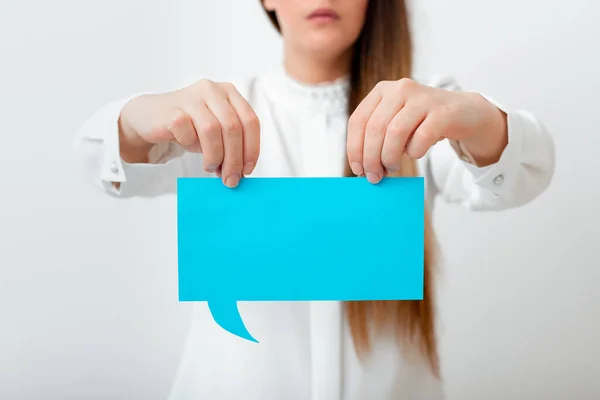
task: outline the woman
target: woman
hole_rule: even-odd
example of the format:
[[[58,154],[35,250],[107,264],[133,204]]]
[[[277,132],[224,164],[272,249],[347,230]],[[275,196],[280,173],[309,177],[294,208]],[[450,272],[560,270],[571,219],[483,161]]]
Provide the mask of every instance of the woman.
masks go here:
[[[256,77],[231,84],[200,80],[172,92],[135,96],[106,105],[88,120],[76,137],[75,155],[88,180],[108,193],[117,197],[154,196],[175,191],[177,176],[220,176],[226,186],[235,187],[244,176],[361,176],[376,184],[389,175],[406,176],[422,175],[426,178],[427,200],[425,262],[426,284],[424,301],[407,302],[297,303],[240,303],[240,310],[251,332],[262,339],[258,345],[226,333],[213,323],[205,304],[198,304],[172,394],[172,399],[310,399],[314,400],[355,399],[440,399],[444,398],[436,344],[433,285],[435,243],[429,217],[436,196],[474,210],[498,210],[524,205],[540,195],[549,184],[554,170],[554,149],[552,139],[538,121],[528,112],[507,110],[478,93],[460,92],[453,80],[436,78],[424,84],[411,80],[412,48],[406,7],[403,0],[352,1],[264,0],[263,5],[275,26],[284,35],[284,65]]]

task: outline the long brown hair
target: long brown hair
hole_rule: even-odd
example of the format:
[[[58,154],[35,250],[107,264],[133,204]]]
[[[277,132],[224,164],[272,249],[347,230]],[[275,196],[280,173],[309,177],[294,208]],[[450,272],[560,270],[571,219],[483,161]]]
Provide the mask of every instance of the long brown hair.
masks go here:
[[[382,332],[391,327],[405,348],[418,349],[421,355],[425,357],[433,373],[439,377],[439,367],[435,323],[434,282],[433,278],[436,247],[429,211],[425,206],[424,275],[424,299],[419,301],[354,301],[345,303],[345,311],[357,353],[362,356],[370,350],[372,342],[371,327],[375,327],[375,332]],[[378,82],[394,80],[412,76],[413,50],[408,11],[404,0],[369,0],[364,27],[354,47],[350,73],[351,87],[349,97],[348,115],[350,115]],[[404,154],[401,170],[393,176],[418,176],[417,163]],[[280,27],[274,12],[267,13],[276,30],[280,31]],[[354,176],[347,164],[344,176]]]

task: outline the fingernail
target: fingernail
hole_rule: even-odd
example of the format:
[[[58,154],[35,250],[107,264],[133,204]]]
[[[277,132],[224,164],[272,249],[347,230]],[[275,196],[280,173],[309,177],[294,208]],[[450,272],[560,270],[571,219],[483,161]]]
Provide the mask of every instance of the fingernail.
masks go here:
[[[363,168],[361,164],[357,162],[353,162],[352,164],[351,162],[351,169],[354,174],[358,176],[362,175],[364,171],[363,172]]]
[[[206,167],[206,170],[211,173],[214,173],[218,167],[218,165],[216,164],[211,164]]]
[[[247,162],[244,167],[243,172],[245,175],[249,175],[252,171],[254,167],[254,163],[252,162]]]
[[[240,178],[238,174],[233,174],[228,176],[225,182],[225,185],[231,188],[235,187],[238,185]]]
[[[397,167],[388,167],[390,168],[386,168],[387,173],[395,173],[399,171],[399,168]]]
[[[374,184],[379,182],[381,178],[380,179],[380,175],[376,173],[368,172],[366,175],[367,179],[369,182]]]

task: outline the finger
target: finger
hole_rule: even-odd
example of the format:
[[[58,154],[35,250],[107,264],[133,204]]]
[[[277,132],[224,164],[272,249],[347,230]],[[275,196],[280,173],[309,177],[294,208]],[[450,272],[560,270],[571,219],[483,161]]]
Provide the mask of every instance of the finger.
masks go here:
[[[405,147],[412,135],[425,118],[426,112],[424,107],[414,106],[408,104],[396,114],[387,127],[385,138],[381,155],[382,164],[387,173],[393,173],[398,171],[401,167],[402,156],[405,151]]]
[[[221,166],[219,166],[216,171],[215,173],[220,179],[222,176]],[[242,178],[244,178],[246,176],[243,172],[242,174]]]
[[[387,129],[389,124],[402,107],[402,103],[397,96],[388,96],[383,98],[381,102],[373,112],[367,124],[365,132],[363,158],[363,166],[368,180],[372,183],[378,183],[383,177],[385,171],[382,162],[382,150]]]
[[[202,148],[200,143],[198,140],[198,142],[192,145],[188,146],[183,146],[186,151],[188,152],[201,154],[202,152]]]
[[[194,126],[198,140],[202,149],[203,155],[203,168],[210,173],[214,173],[218,167],[222,164],[224,154],[221,130],[221,127],[217,119],[205,104],[200,104],[189,109],[188,113]]]
[[[183,110],[175,110],[167,125],[167,130],[170,136],[171,135],[170,141],[174,141],[185,147],[193,146],[195,144],[199,142],[196,131],[190,118]]]
[[[373,112],[382,100],[382,96],[381,92],[377,90],[373,90],[365,98],[354,111],[350,117],[348,122],[347,151],[348,161],[352,170],[355,175],[360,176],[364,174],[363,159],[365,131],[369,119]]]
[[[415,131],[406,147],[406,152],[408,156],[414,159],[419,159],[423,157],[432,146],[436,144],[442,135],[440,134],[444,128],[444,124],[441,119],[436,117],[433,115],[428,115],[425,119]]]
[[[186,113],[180,110],[177,110],[176,114],[172,119],[168,127],[169,132],[174,136],[170,141],[178,143],[188,152],[197,153],[202,153],[202,148],[198,136],[191,119]]]
[[[242,125],[243,137],[243,174],[247,175],[251,174],[258,160],[260,149],[260,126],[259,119],[250,105],[238,92],[232,84],[227,87],[228,98],[230,103],[234,109]]]
[[[224,152],[222,167],[222,179],[224,184],[229,187],[236,187],[241,177],[243,166],[243,131],[241,123],[235,111],[225,95],[223,95],[215,90],[207,99],[207,106],[213,113],[218,120],[221,127]]]
[[[186,151],[194,153],[198,153],[201,154],[202,152],[202,150],[200,142],[199,141],[195,143],[195,144],[187,146],[182,146],[185,150]],[[176,139],[172,139],[168,141],[171,143],[180,144]]]

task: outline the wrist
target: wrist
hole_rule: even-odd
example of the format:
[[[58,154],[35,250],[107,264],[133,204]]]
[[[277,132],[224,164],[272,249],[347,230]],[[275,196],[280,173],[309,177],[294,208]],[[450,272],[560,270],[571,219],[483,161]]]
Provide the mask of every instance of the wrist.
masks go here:
[[[475,111],[481,115],[480,122],[475,128],[474,132],[468,137],[460,141],[466,147],[479,166],[484,166],[496,163],[499,159],[508,143],[508,131],[507,116],[505,112],[501,110],[478,93],[468,93],[467,95],[472,99]]]
[[[120,157],[126,162],[131,163],[140,163],[147,162],[148,154],[153,145],[142,138],[131,125],[127,117],[127,110],[129,103],[124,107],[118,121]]]

